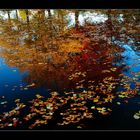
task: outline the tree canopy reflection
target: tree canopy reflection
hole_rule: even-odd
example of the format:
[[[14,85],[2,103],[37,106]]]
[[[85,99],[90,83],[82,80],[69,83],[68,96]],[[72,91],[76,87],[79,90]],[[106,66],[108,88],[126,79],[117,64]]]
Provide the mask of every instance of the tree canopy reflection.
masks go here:
[[[84,13],[84,10],[54,10],[53,13],[49,10],[40,9],[38,10],[30,10],[15,10],[17,16],[12,20],[9,13],[13,10],[3,10],[2,12],[8,14],[8,20],[1,19],[1,27],[2,33],[0,36],[0,43],[3,49],[1,55],[9,66],[13,66],[19,68],[22,73],[28,71],[28,76],[24,79],[29,85],[25,88],[46,87],[49,91],[49,97],[42,96],[41,93],[37,94],[35,98],[27,105],[23,103],[19,99],[15,99],[16,107],[9,112],[5,112],[1,115],[0,124],[1,129],[7,128],[8,126],[19,127],[23,124],[27,124],[29,129],[38,129],[38,126],[43,127],[45,130],[51,122],[51,120],[57,120],[56,125],[61,126],[74,124],[78,128],[84,128],[87,126],[83,125],[83,120],[94,119],[100,115],[106,116],[110,114],[113,109],[111,105],[114,100],[119,98],[123,99],[126,104],[128,99],[136,95],[139,90],[139,82],[137,78],[132,78],[122,73],[122,70],[130,68],[126,64],[119,66],[113,65],[113,62],[120,62],[124,57],[120,54],[125,51],[115,41],[126,43],[131,39],[132,45],[137,44],[139,37],[139,33],[137,29],[139,28],[139,18],[138,14],[139,10],[90,10],[91,13],[96,11],[97,13],[107,15],[108,19],[101,23],[93,23],[85,21],[85,25],[81,26],[78,19],[80,13]],[[75,13],[75,27],[67,28],[69,20],[64,17],[70,13]],[[136,83],[135,89],[131,88],[130,81]],[[123,14],[123,20],[120,22],[120,14]],[[59,120],[54,116],[58,115]],[[134,73],[135,77],[139,73]],[[122,90],[117,90],[121,86]],[[117,105],[121,104],[118,100]],[[129,17],[133,15],[133,19]]]

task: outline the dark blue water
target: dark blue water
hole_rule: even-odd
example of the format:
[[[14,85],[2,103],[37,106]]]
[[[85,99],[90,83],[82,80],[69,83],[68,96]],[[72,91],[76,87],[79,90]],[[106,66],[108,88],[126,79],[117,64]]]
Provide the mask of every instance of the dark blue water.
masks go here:
[[[29,84],[24,81],[25,77],[28,76],[29,73],[27,72],[20,72],[20,70],[19,69],[15,67],[11,67],[6,64],[4,58],[0,58],[0,97],[4,96],[5,98],[1,100],[0,100],[0,112],[8,111],[13,106],[15,99],[21,99],[21,102],[26,102],[33,99],[33,97],[34,99],[36,94],[40,94],[47,96],[48,92],[48,90],[46,88],[42,87],[37,88],[35,87],[27,88],[28,85]],[[9,102],[6,104],[5,105],[7,107],[2,107],[5,106],[1,104],[1,103],[5,101]]]
[[[126,100],[129,102],[125,104],[124,99],[119,98],[115,98],[110,107],[112,108],[112,112],[110,116],[106,117],[100,116],[102,117],[97,118],[94,120],[88,122],[89,125],[91,129],[98,130],[140,130],[140,120],[137,120],[133,118],[134,114],[140,110],[140,98],[139,94],[138,94],[133,97]],[[120,60],[122,61],[116,62],[118,67],[123,65],[124,67],[122,71],[125,77],[126,76],[130,77],[130,81],[125,81],[128,82],[133,90],[135,87],[135,82],[133,82],[132,78],[137,78],[137,80],[135,81],[139,82],[140,80],[139,81],[140,74],[136,76],[130,73],[135,72],[140,72],[140,55],[139,51],[134,51],[132,48],[134,47],[127,45],[120,45],[120,47],[124,48],[124,52],[120,54],[124,58]],[[118,91],[124,91],[124,89],[119,86],[118,87]],[[117,104],[118,101],[121,104]]]
[[[135,120],[133,116],[134,116],[134,114],[140,110],[140,106],[139,101],[140,103],[139,89],[135,97],[128,99],[128,104],[124,103],[124,99],[121,99],[117,98],[114,100],[112,105],[113,109],[111,116],[102,120],[103,126],[98,126],[97,129],[101,129],[101,127],[104,129],[115,129],[120,130],[118,129],[125,130],[139,130],[140,128],[140,120]],[[140,74],[135,75],[132,73],[135,73],[140,72],[140,52],[138,51],[134,51],[133,46],[127,45],[121,45],[120,47],[124,48],[124,52],[121,54],[123,57],[123,59],[119,62],[118,62],[120,67],[121,65],[125,66],[122,71],[123,75],[131,78],[130,79],[129,81],[125,81],[123,82],[128,82],[130,85],[131,89],[135,89],[135,82],[140,82]],[[118,91],[124,90],[122,88],[118,87]],[[119,105],[115,104],[119,101],[121,104]],[[136,81],[133,81],[133,78],[136,78]]]

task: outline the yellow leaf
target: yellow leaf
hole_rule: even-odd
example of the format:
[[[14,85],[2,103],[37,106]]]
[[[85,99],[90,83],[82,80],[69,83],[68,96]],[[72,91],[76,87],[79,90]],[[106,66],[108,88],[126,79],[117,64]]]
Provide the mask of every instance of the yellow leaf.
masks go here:
[[[97,110],[101,111],[103,109],[101,107],[97,107]]]
[[[93,102],[98,102],[98,99],[93,99]]]

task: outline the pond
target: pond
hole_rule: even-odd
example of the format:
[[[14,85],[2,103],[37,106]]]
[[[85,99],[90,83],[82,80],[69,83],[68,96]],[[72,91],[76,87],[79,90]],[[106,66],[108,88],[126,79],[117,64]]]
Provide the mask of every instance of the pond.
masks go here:
[[[0,10],[1,17],[0,46],[0,129],[13,130],[29,130],[33,129],[42,130],[132,130],[136,130],[140,129],[140,70],[139,30],[139,18],[137,10],[100,10],[66,10],[62,9],[58,10],[41,9],[35,10],[15,10]]]
[[[30,101],[36,97],[36,94],[39,94],[48,98],[50,97],[50,91],[58,91],[63,97],[63,92],[69,90],[70,84],[69,85],[61,74],[59,79],[52,80],[50,86],[43,86],[47,84],[46,80],[50,78],[46,76],[45,81],[44,80],[45,75],[41,75],[42,71],[39,71],[39,83],[41,80],[43,84],[37,86],[35,85],[37,81],[32,79],[37,76],[33,71],[26,69],[25,71],[21,71],[18,67],[10,66],[6,63],[8,61],[2,57],[0,59],[0,98],[1,96],[0,103],[0,113],[6,112],[12,109],[15,104],[15,99],[20,99],[24,103],[28,105],[28,101]],[[129,98],[129,94],[127,101],[123,94],[118,96],[114,99],[110,105],[112,110],[111,114],[108,116],[104,116],[98,115],[93,119],[89,119],[82,122],[84,125],[83,129],[100,130],[116,130],[123,129],[121,130],[128,129],[140,129],[140,121],[133,118],[134,114],[140,110],[140,97],[137,93],[133,98]],[[137,89],[136,82],[139,82],[140,60],[140,56],[138,51],[134,51],[130,45],[124,44],[119,46],[125,50],[121,53],[122,59],[116,62],[112,65],[117,65],[117,67],[123,66],[120,75],[122,76],[120,79],[119,84],[117,87],[117,91],[113,94],[115,94],[129,90],[133,91]],[[47,127],[41,128],[36,129],[76,129],[75,124],[70,125],[67,127],[59,127],[55,125],[56,121],[60,119],[56,112],[54,116],[53,121]],[[19,127],[21,129],[27,129],[26,124]],[[129,88],[125,88],[126,84],[125,83],[131,86]],[[86,88],[81,88],[81,90],[86,90]],[[9,127],[5,129],[14,129]],[[53,74],[56,74],[52,72],[51,79]],[[67,85],[63,87],[60,85]],[[23,114],[28,110],[27,108]],[[57,68],[56,71],[60,71]],[[136,91],[139,92],[139,89]],[[29,79],[26,77],[30,77]],[[61,81],[61,77],[63,81]],[[61,110],[60,108],[58,112]],[[33,68],[36,69],[36,67]],[[70,90],[71,92],[71,87]]]

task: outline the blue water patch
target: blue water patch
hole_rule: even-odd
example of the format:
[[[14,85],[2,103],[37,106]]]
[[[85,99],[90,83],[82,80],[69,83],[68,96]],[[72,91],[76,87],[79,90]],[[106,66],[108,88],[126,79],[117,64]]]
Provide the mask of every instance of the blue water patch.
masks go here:
[[[33,88],[26,88],[28,84],[24,80],[27,75],[28,77],[29,72],[20,72],[20,70],[19,69],[15,67],[11,67],[6,64],[4,58],[0,58],[0,96],[5,96],[7,101],[12,103],[15,99],[19,98],[24,101],[26,101],[31,100],[34,96],[35,98],[35,94],[41,94],[47,96],[48,92],[48,90],[47,89],[43,87]]]
[[[129,66],[129,70],[126,74],[125,72],[126,75],[128,72],[139,72],[140,70],[140,56],[134,51],[130,45],[122,45],[122,48],[126,49],[125,50],[121,55],[124,57],[122,62],[121,63],[126,65]]]

